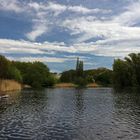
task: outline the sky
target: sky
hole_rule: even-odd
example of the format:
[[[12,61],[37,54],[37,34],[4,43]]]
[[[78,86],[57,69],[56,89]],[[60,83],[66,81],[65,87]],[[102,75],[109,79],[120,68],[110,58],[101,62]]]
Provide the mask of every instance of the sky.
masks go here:
[[[0,0],[0,54],[5,56],[11,60],[25,61],[27,62],[40,61],[48,65],[51,71],[56,72],[60,72],[71,69],[75,69],[76,58],[79,57],[84,61],[84,69],[91,69],[99,67],[103,67],[112,68],[113,61],[117,58],[122,58],[130,53],[135,52],[140,52],[140,0]]]

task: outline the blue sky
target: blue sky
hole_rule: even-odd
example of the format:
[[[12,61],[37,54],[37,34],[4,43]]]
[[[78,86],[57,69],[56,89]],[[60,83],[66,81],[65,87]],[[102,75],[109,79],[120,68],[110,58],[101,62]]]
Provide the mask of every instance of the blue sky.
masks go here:
[[[49,67],[51,71],[57,71],[59,72],[70,69],[75,67],[76,58],[79,57],[83,60],[85,65],[85,69],[90,69],[100,67],[107,67],[111,69],[114,58],[122,58],[128,54],[132,52],[140,52],[140,0],[0,0],[0,54],[7,56],[10,60],[29,61],[40,61],[46,63]]]

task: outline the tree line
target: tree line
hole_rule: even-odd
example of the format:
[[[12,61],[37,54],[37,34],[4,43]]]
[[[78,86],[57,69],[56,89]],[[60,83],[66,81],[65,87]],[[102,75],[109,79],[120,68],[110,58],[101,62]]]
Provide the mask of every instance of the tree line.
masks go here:
[[[115,88],[119,89],[123,89],[129,87],[140,87],[140,53],[132,53],[130,54],[122,60],[123,59],[118,59],[114,60],[113,69],[113,84]]]
[[[101,68],[86,70],[84,70],[84,63],[78,57],[77,60],[76,66],[75,70],[70,70],[62,72],[60,77],[59,82],[72,83],[73,83],[82,87],[83,87],[90,83],[96,83],[103,86],[114,86],[115,88],[122,89],[129,87],[140,87],[140,53],[132,53],[123,59],[115,59],[113,64],[113,68],[112,70],[105,68]],[[20,82],[24,84],[31,85],[29,86],[38,88],[43,87],[49,87],[54,85],[58,81],[54,75],[50,72],[48,66],[40,62],[25,62],[11,61],[0,55],[0,79],[13,79]]]
[[[53,74],[51,74],[48,67],[44,64],[40,62],[32,62],[34,63],[29,62],[25,62],[11,61],[7,59],[3,56],[0,55],[0,79],[11,79],[15,80],[24,84],[30,85],[31,87],[36,88],[46,87],[53,86],[55,84],[56,80]]]
[[[78,57],[77,59],[76,68],[75,70],[70,70],[63,72],[60,78],[60,81],[63,82],[69,83],[73,83],[80,86],[85,86],[90,83],[95,83],[95,82],[100,85],[105,86],[110,86],[112,83],[112,70],[105,68],[101,68],[88,70],[84,70],[84,65],[83,61],[80,61]]]
[[[123,89],[131,87],[140,87],[140,53],[132,53],[123,59],[115,59],[113,64],[113,68],[112,70],[105,68],[100,68],[88,70],[83,70],[83,62],[79,64],[81,65],[78,70],[77,67],[77,66],[79,62],[79,58],[77,59],[76,70],[71,70],[63,72],[61,77],[60,80],[62,82],[69,82],[78,84],[83,86],[84,85],[88,85],[86,84],[95,82],[100,85],[103,86],[111,86],[117,89]]]

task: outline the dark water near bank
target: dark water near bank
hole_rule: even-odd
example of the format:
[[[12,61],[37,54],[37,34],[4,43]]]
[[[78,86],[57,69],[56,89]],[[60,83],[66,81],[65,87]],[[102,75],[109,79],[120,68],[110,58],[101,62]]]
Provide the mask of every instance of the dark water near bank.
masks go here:
[[[116,140],[120,139],[125,140],[140,140],[140,99],[139,95],[132,94],[128,94],[114,93],[112,89],[47,89],[44,91],[40,91],[36,92],[30,91],[24,91],[16,93],[10,93],[10,98],[0,100],[0,139],[20,140],[25,139],[30,140],[95,140]]]

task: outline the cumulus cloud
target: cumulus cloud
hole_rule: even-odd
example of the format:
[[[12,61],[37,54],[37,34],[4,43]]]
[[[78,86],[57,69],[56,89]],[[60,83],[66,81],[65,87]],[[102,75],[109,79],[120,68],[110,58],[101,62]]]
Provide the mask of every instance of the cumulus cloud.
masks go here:
[[[24,10],[23,8],[22,10],[22,6],[21,3],[17,0],[11,0],[13,1],[9,0],[0,0],[0,10],[8,11],[12,11],[18,13],[25,11]]]
[[[128,26],[133,26],[138,23],[140,22],[140,1],[132,3],[124,8],[126,10],[118,16],[117,15],[114,19],[114,22],[117,22],[123,25]]]
[[[103,40],[107,42],[109,40],[131,40],[140,39],[139,35],[140,33],[140,27],[138,26],[133,26],[139,24],[140,24],[140,11],[139,6],[140,8],[140,2],[136,2],[134,3],[129,5],[125,7],[123,12],[117,15],[113,15],[109,17],[111,18],[105,18],[99,17],[101,18],[94,17],[94,18],[90,16],[88,17],[81,17],[74,19],[68,18],[64,21],[62,25],[64,28],[68,28],[71,32],[72,35],[78,35],[78,36],[75,41],[78,42],[83,42],[89,40],[93,38],[102,38],[101,41]]]
[[[26,36],[29,40],[34,41],[35,41],[37,37],[41,36],[43,34],[48,30],[49,30],[47,26],[47,23],[43,22],[45,23],[35,22],[32,28],[32,31],[26,34]]]
[[[61,43],[48,43],[50,42],[39,43],[27,41],[21,40],[22,41],[17,40],[1,39],[0,40],[0,52],[3,53],[18,53],[35,54],[46,54],[48,52],[54,52],[52,51],[61,52],[68,52],[73,53],[77,51],[79,51],[73,46],[69,47],[69,48]]]
[[[34,8],[37,12],[36,17],[37,18],[39,22],[36,22],[34,24],[32,31],[26,34],[27,38],[28,38],[33,41],[35,41],[37,37],[38,37],[47,32],[49,28],[50,30],[51,28],[51,26],[56,26],[61,25],[62,21],[60,20],[58,20],[56,16],[57,16],[62,13],[67,11],[72,12],[83,14],[94,13],[107,13],[111,12],[111,10],[99,9],[89,9],[85,7],[81,6],[68,6],[54,3],[50,2],[45,5],[41,3],[42,4],[34,3],[30,3],[30,7]],[[42,21],[44,22],[40,22],[40,21],[44,20]],[[56,18],[57,19],[57,23],[56,20]],[[51,14],[51,18],[50,16]]]
[[[51,57],[43,57],[45,56],[41,57],[33,57],[29,56],[27,57],[23,57],[19,58],[18,61],[25,62],[33,62],[37,61],[47,63],[45,62],[50,63],[62,63],[69,60],[70,59],[65,58]],[[8,57],[8,59],[12,60],[17,61],[17,59],[14,57]]]
[[[63,26],[71,30],[72,32],[72,34],[81,34],[81,35],[77,40],[78,42],[82,42],[87,40],[91,38],[97,37],[101,37],[107,39],[120,39],[139,38],[140,31],[140,27],[132,27],[124,26],[116,22],[112,21],[89,21],[85,18],[79,18],[72,20],[68,20],[64,21]],[[81,22],[78,22],[79,21]]]
[[[75,56],[76,53],[83,54],[88,54],[100,56],[114,56],[112,57],[118,56],[122,57],[129,53],[134,52],[140,51],[139,40],[140,39],[135,40],[131,39],[119,41],[121,42],[119,44],[118,40],[109,40],[97,41],[96,43],[90,42],[92,43],[79,43],[68,46],[66,44],[62,43],[49,43],[51,42],[37,43],[28,41],[20,40],[22,41],[4,39],[0,39],[0,52],[4,54],[24,54],[29,56],[34,54],[37,55],[42,55],[43,58],[45,54],[46,55],[50,55],[59,54],[59,52],[74,54],[71,56],[62,55],[65,58],[75,59],[76,55]],[[83,57],[83,59],[87,59],[85,58]]]
[[[59,26],[56,24],[60,24],[62,23],[61,19],[57,18],[58,15],[62,13],[67,12],[67,13],[72,12],[82,14],[91,14],[100,13],[104,14],[112,12],[110,11],[112,10],[105,9],[101,9],[97,8],[93,9],[90,9],[81,5],[75,5],[73,6],[60,4],[52,2],[46,2],[48,3],[42,2],[24,2],[17,0],[11,0],[13,1],[7,0],[0,0],[0,10],[8,11],[12,11],[18,13],[23,13],[28,16],[29,16],[33,24],[32,28],[33,29],[24,35],[29,39],[29,40],[34,41],[40,36],[46,33],[50,30],[52,26]],[[71,15],[73,13],[70,13],[70,17]],[[57,23],[56,21],[57,19]]]
[[[76,54],[80,54],[85,55],[85,54],[101,56],[114,57],[122,57],[132,52],[136,52],[140,51],[140,25],[139,27],[140,19],[140,1],[135,2],[131,0],[131,4],[122,7],[122,11],[111,15],[112,10],[103,8],[104,9],[94,8],[89,8],[82,5],[68,5],[60,4],[52,2],[23,2],[16,0],[0,0],[0,10],[5,11],[15,12],[17,14],[23,14],[28,16],[32,22],[32,28],[25,35],[29,41],[21,40],[0,39],[0,52],[3,54],[25,54],[28,56],[22,57],[18,57],[19,61],[36,61],[36,60],[44,62],[57,62],[62,63],[71,59],[75,59]],[[51,43],[47,41],[39,43],[35,42],[41,35],[51,32],[51,29],[54,29],[55,27],[59,27],[65,30],[69,31],[70,36],[74,37],[68,45],[62,42],[55,42]],[[53,55],[58,55],[63,52],[63,56],[56,57]],[[12,59],[18,59],[15,57],[9,57]],[[68,57],[65,53],[70,54]],[[108,17],[107,14],[111,14]],[[86,60],[88,58],[82,58]],[[39,55],[35,56],[32,55]]]
[[[85,14],[88,13],[102,13],[106,14],[107,13],[111,13],[112,11],[113,10],[101,9],[97,8],[93,9],[91,9],[81,6],[71,6],[67,7],[67,10],[74,12],[77,12]]]

